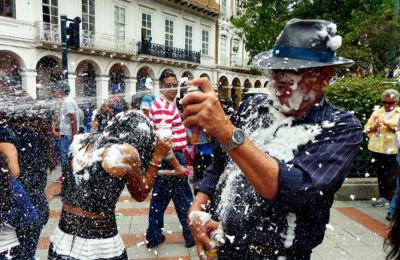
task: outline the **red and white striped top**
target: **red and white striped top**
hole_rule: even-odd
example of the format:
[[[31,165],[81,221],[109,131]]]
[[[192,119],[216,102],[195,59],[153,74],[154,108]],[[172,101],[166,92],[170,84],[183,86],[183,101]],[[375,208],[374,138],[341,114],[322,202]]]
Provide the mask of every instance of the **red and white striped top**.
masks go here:
[[[172,129],[172,146],[173,150],[180,150],[185,149],[187,144],[186,135],[186,130],[182,122],[181,116],[175,104],[167,100],[163,97],[157,97],[153,102],[150,110],[149,117],[150,120],[153,124],[155,130],[156,130],[162,127],[164,128],[166,127]]]

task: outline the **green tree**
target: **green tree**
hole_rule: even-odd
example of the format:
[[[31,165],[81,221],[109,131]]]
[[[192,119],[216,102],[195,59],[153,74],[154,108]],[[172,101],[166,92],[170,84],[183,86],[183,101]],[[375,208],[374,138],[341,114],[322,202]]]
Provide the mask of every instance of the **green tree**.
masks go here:
[[[277,36],[291,16],[288,10],[288,6],[289,6],[296,1],[290,0],[283,0],[279,1],[273,0],[248,0],[243,2],[243,10],[242,14],[231,19],[234,26],[240,29],[241,33],[240,34],[246,46],[246,49],[249,53],[251,57],[260,52],[272,48]]]

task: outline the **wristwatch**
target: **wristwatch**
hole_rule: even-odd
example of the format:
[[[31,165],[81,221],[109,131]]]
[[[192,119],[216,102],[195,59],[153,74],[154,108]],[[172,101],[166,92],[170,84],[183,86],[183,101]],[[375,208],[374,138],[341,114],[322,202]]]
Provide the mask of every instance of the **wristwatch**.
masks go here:
[[[244,143],[245,139],[245,135],[243,131],[240,129],[238,128],[234,130],[231,139],[228,143],[224,144],[221,144],[222,149],[226,152],[228,152],[233,149]]]

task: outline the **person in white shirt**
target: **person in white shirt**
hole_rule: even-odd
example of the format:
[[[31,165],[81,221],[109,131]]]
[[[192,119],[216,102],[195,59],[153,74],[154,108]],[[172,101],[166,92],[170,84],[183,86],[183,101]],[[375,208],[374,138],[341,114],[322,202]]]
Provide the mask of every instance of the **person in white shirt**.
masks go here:
[[[62,172],[64,174],[67,163],[69,148],[73,140],[74,136],[78,133],[79,125],[79,109],[77,103],[74,98],[70,94],[70,88],[68,82],[64,81],[60,81],[56,85],[58,92],[58,96],[63,98],[60,113],[60,124],[59,126],[61,135],[60,139],[61,159]]]

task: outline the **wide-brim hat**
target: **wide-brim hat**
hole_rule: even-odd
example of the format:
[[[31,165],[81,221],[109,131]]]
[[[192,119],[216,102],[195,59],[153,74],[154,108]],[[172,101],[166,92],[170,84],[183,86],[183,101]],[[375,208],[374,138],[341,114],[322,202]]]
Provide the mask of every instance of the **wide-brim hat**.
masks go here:
[[[255,56],[253,62],[254,66],[260,69],[270,69],[295,70],[305,68],[333,66],[343,65],[348,66],[352,65],[355,61],[341,57],[336,57],[336,50],[341,46],[342,40],[341,36],[336,35],[336,24],[323,20],[310,20],[290,19],[279,36],[272,50],[260,53]]]

